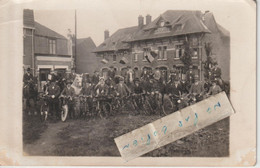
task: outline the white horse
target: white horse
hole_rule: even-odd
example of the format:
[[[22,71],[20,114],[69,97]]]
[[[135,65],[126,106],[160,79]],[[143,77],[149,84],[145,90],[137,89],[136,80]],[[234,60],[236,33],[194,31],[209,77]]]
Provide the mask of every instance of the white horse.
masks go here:
[[[82,89],[82,84],[83,74],[76,74],[76,76],[71,86],[74,88],[76,96],[77,95],[79,95]]]

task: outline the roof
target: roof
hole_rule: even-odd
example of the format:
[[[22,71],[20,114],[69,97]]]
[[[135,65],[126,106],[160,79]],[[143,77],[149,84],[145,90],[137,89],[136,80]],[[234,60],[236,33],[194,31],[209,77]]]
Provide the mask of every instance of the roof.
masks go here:
[[[175,10],[168,10],[162,14],[153,21],[147,25],[144,25],[141,29],[137,26],[120,29],[117,31],[94,50],[94,52],[113,51],[130,48],[129,42],[166,37],[176,36],[188,34],[199,33],[215,33],[216,31],[221,32],[223,36],[229,36],[229,32],[221,26],[217,24],[212,13],[208,12],[204,15],[201,11]],[[156,33],[156,29],[160,27],[160,22],[165,21],[165,28],[167,28],[167,31]],[[201,19],[204,17],[204,20]]]
[[[123,41],[127,41],[133,38],[134,37],[132,37],[137,30],[139,30],[139,28],[138,26],[134,26],[134,27],[123,28],[118,30],[112,35],[108,38],[93,51],[94,52],[110,51],[119,50],[127,49],[131,46],[127,43]]]
[[[86,37],[88,38],[83,38],[77,39],[77,45],[83,45],[88,48],[85,49],[87,49],[92,48],[90,49],[96,48],[96,46],[91,37]]]
[[[35,34],[37,35],[51,37],[62,39],[66,39],[66,37],[65,37],[45,26],[35,21]]]
[[[196,11],[176,10],[168,10],[158,17],[152,22],[143,28],[142,30],[135,34],[134,38],[128,41],[135,41],[147,39],[161,38],[162,37],[175,36],[187,34],[198,33],[209,33],[211,32],[201,19],[202,15],[201,11]],[[165,23],[165,27],[169,27],[169,31],[160,33],[155,33],[155,30],[160,27],[159,23],[162,21],[166,22]],[[177,28],[178,25],[181,28]]]

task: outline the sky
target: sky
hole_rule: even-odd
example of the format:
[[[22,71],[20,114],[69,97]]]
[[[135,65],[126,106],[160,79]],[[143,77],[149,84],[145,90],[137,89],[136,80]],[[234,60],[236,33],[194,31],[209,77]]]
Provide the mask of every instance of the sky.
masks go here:
[[[72,4],[71,2],[65,0],[60,3],[62,1],[44,1],[30,1],[30,5],[24,5],[34,9],[35,20],[40,23],[65,36],[66,36],[70,28],[74,33],[75,23],[75,9],[77,12],[77,38],[84,38],[91,37],[97,46],[103,42],[104,38],[104,30],[108,29],[111,35],[117,30],[125,27],[136,26],[138,22],[137,19],[139,15],[145,16],[148,14],[152,15],[152,21],[167,10],[199,10],[203,12],[207,10],[213,13],[217,22],[228,30],[234,28],[239,23],[234,20],[236,13],[243,9],[244,5],[244,1],[236,0],[237,3],[234,4],[234,0],[200,0],[200,2],[193,0],[119,0],[84,0],[86,1],[79,0]]]

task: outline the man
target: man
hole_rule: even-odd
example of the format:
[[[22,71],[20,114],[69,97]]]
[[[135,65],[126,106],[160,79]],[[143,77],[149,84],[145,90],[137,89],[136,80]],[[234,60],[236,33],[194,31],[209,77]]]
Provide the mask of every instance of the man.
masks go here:
[[[36,109],[34,109],[35,99],[37,95],[36,94],[34,83],[34,79],[32,74],[31,73],[31,69],[29,68],[27,68],[27,70],[23,77],[24,86],[23,87],[23,94],[25,102],[25,109],[28,113],[28,115],[31,115],[31,112],[34,111],[35,111],[34,114],[37,114]]]
[[[49,99],[50,111],[50,112],[54,117],[59,118],[59,102],[58,97],[60,93],[60,88],[56,83],[54,79],[52,79],[50,84],[47,90],[48,90]]]
[[[131,92],[127,85],[124,83],[124,79],[123,78],[119,78],[119,84],[116,85],[115,90],[115,91],[118,97],[119,96],[121,98],[125,97],[126,96]]]
[[[110,66],[110,68],[108,72],[108,78],[109,78],[113,81],[114,81],[115,73],[114,67],[112,66]]]
[[[68,97],[68,101],[69,115],[71,119],[75,117],[74,104],[73,98],[75,95],[75,91],[73,87],[71,87],[72,82],[71,81],[67,81],[67,85],[61,93],[61,97],[66,96],[64,97]]]
[[[31,69],[29,68],[27,68],[27,70],[23,77],[24,86],[25,85],[26,85],[33,81],[33,75],[31,73]]]
[[[221,92],[222,91],[219,85],[217,85],[217,81],[212,81],[212,85],[209,90],[207,94],[208,95],[215,95]]]
[[[145,68],[142,74],[141,75],[141,79],[144,81],[148,81],[150,78],[149,74],[146,68]]]
[[[128,86],[133,83],[134,73],[134,71],[130,68],[132,67],[128,66],[127,76],[126,81],[128,82],[126,82]]]
[[[140,82],[139,78],[135,78],[134,81],[133,92],[134,99],[137,107],[135,107],[139,109],[143,107],[142,105],[143,101],[143,98],[141,94],[145,92],[144,91],[141,85],[140,86]],[[139,111],[139,110],[137,110],[136,115],[141,113]]]
[[[94,91],[95,91],[97,96],[107,96],[108,94],[108,87],[105,83],[105,81],[104,77],[100,77],[99,83],[95,86]]]
[[[217,68],[217,63],[214,63],[212,69],[211,70],[213,78],[214,79],[221,79],[221,70],[218,66]]]
[[[191,95],[195,96],[196,102],[198,102],[202,100],[203,99],[204,89],[204,85],[199,81],[199,77],[196,75],[194,79],[195,79],[195,83],[192,84],[190,89],[189,94],[193,94]]]
[[[97,85],[99,81],[100,75],[99,77],[99,73],[96,69],[94,72],[94,75],[92,77],[92,83],[93,85]]]
[[[169,95],[171,98],[174,104],[175,108],[175,110],[178,110],[178,101],[180,98],[182,94],[182,87],[178,80],[179,79],[175,79],[174,81],[170,86],[169,91]]]

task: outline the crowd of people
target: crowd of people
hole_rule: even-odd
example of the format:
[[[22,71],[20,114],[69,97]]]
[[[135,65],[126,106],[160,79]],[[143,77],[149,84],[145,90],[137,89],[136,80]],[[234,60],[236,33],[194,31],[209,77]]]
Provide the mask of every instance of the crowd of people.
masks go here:
[[[171,70],[168,76],[166,76],[163,71],[144,69],[140,75],[135,73],[129,66],[128,70],[123,74],[117,76],[114,67],[110,67],[106,77],[105,77],[97,71],[92,75],[86,73],[81,76],[82,77],[81,88],[79,94],[90,98],[93,97],[116,97],[123,98],[131,94],[137,95],[144,94],[148,94],[154,92],[158,93],[160,96],[162,105],[164,103],[165,95],[169,95],[172,99],[173,102],[177,107],[178,101],[182,95],[187,94],[192,95],[196,98],[196,102],[201,101],[204,95],[214,95],[224,90],[227,91],[226,85],[221,78],[221,70],[215,64],[209,73],[209,77],[204,81],[199,81],[199,76],[194,74],[192,67],[187,71],[185,79],[180,79],[176,69]],[[72,84],[76,77],[75,73],[66,74],[58,76],[57,73],[53,73],[43,89],[44,93],[49,96],[49,100],[50,111],[55,117],[59,117],[59,109],[60,107],[59,98],[64,96],[70,98],[69,106],[71,111],[70,116],[71,118],[75,117],[73,111],[73,107],[75,103],[73,99],[76,95],[75,89]],[[34,79],[28,68],[27,71],[24,75],[24,86],[28,85]],[[88,105],[90,112],[92,109],[92,103],[89,98],[87,100]]]

